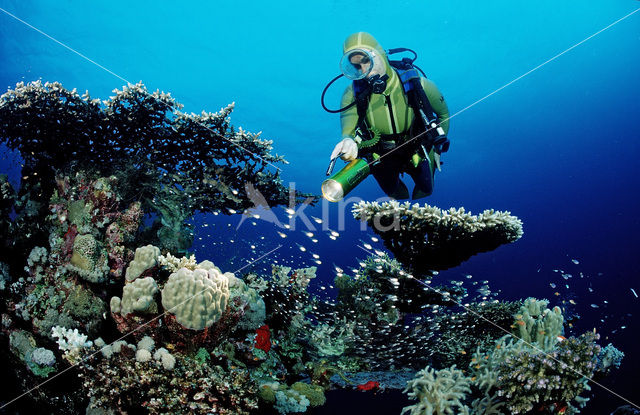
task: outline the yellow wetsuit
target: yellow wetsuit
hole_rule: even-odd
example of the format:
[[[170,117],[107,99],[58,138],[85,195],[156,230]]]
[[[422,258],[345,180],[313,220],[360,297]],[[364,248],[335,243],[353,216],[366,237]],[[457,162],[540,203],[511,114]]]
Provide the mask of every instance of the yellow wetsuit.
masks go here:
[[[342,52],[346,53],[351,50],[360,48],[373,50],[384,59],[385,72],[388,77],[386,88],[382,94],[371,94],[366,114],[366,122],[370,129],[382,135],[400,135],[402,141],[411,138],[409,134],[414,120],[414,111],[410,106],[403,89],[402,83],[397,73],[389,64],[385,51],[375,39],[369,33],[359,32],[348,37],[345,41]],[[431,106],[438,117],[446,135],[449,129],[449,111],[445,99],[435,84],[431,80],[421,77],[420,81]],[[342,138],[354,138],[358,120],[358,115],[356,105],[341,113]],[[341,107],[345,107],[354,101],[353,85],[350,85],[342,95]],[[429,156],[432,175],[434,171],[434,151],[432,149]],[[413,157],[413,167],[417,167],[419,160]],[[359,149],[362,149],[362,143],[357,140]],[[407,160],[407,164],[411,165],[411,160]]]

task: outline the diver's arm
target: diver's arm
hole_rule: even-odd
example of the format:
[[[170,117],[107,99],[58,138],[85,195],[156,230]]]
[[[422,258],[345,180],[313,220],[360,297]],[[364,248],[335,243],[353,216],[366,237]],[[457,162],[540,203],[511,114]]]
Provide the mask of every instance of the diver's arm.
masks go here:
[[[448,134],[449,128],[449,116],[450,116],[447,104],[442,94],[437,87],[434,82],[425,78],[421,78],[421,84],[434,111],[438,117],[441,126],[444,130],[446,135]]]
[[[338,156],[345,161],[350,161],[356,159],[358,155],[358,148],[359,140],[355,138],[355,133],[358,116],[356,107],[352,106],[353,107],[341,112],[342,140],[335,146],[330,157],[333,162]],[[353,91],[351,86],[344,91],[341,103],[341,108],[348,106],[353,100]]]
[[[358,120],[358,117],[356,105],[353,105],[352,107],[342,112],[341,113],[341,120],[342,138],[355,138],[355,132]],[[353,87],[349,86],[343,94],[340,108],[343,108],[350,104],[354,101]]]

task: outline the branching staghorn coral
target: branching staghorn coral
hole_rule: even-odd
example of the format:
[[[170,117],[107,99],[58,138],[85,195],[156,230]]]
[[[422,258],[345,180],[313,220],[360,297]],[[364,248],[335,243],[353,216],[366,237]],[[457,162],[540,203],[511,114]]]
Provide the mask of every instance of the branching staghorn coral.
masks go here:
[[[444,210],[427,205],[412,204],[408,202],[389,201],[381,204],[377,202],[361,202],[353,206],[352,212],[355,218],[366,222],[384,241],[385,245],[404,266],[418,276],[430,270],[442,270],[458,265],[477,253],[490,251],[504,244],[515,241],[523,235],[522,222],[508,212],[499,212],[492,210],[486,210],[478,216],[465,212],[464,208]]]
[[[158,258],[158,262],[161,266],[165,268],[171,272],[175,272],[182,268],[187,268],[193,270],[197,267],[197,263],[194,255],[187,257],[181,257],[179,258],[167,253],[167,255],[160,255]]]

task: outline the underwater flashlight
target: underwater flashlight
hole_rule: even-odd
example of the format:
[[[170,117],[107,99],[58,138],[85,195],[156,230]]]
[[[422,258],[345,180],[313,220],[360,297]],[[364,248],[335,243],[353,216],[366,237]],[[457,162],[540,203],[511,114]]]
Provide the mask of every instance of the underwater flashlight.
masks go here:
[[[350,162],[343,168],[332,176],[324,181],[321,186],[323,197],[331,202],[337,202],[342,199],[370,174],[370,168],[368,163],[362,159],[355,159]]]

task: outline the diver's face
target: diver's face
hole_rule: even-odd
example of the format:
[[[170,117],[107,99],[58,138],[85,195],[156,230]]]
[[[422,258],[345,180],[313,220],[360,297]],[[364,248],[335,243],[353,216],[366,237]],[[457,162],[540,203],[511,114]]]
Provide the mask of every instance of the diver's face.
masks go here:
[[[355,53],[349,57],[349,61],[360,74],[368,72],[372,64],[371,60],[367,56],[360,53]]]

